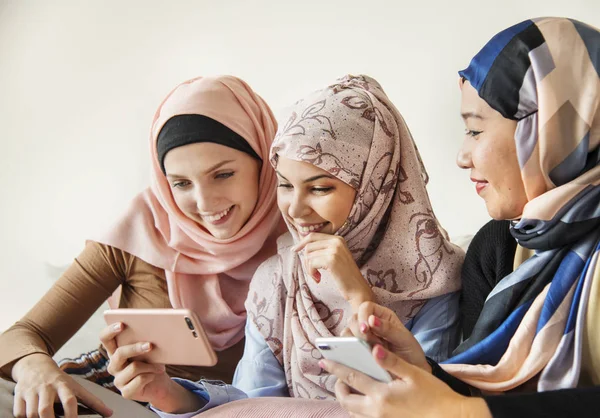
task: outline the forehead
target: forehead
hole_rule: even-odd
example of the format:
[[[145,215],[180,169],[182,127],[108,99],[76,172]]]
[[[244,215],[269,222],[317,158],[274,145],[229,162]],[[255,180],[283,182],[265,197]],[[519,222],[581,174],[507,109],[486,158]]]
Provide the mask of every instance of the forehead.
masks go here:
[[[466,119],[477,119],[476,115],[484,118],[490,116],[493,110],[479,95],[476,89],[467,81],[462,84],[461,91],[461,115]]]

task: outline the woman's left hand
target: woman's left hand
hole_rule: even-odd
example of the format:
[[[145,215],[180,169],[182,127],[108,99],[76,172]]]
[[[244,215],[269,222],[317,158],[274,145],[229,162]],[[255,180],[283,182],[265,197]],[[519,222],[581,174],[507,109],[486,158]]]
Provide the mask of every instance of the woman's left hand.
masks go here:
[[[334,235],[319,233],[311,233],[291,249],[297,252],[304,250],[305,264],[309,274],[319,283],[321,279],[320,268],[329,271],[336,281],[338,287],[345,299],[349,301],[356,313],[362,302],[373,300],[373,294],[370,285],[362,275],[347,246],[344,238]]]
[[[320,364],[322,368],[338,377],[336,384],[336,396],[341,405],[354,417],[387,418],[387,417],[418,418],[434,417],[461,418],[475,417],[482,418],[493,418],[484,400],[480,398],[470,398],[459,395],[443,382],[420,368],[406,362],[394,354],[386,350],[381,345],[376,345],[372,353],[377,363],[391,374],[394,379],[391,383],[379,382],[355,370],[328,360],[322,360]]]

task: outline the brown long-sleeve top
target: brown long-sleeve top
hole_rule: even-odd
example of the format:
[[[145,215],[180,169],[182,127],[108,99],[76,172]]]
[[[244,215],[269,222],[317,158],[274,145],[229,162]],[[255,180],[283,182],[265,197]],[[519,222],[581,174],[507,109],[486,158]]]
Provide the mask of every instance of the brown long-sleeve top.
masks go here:
[[[10,379],[13,364],[22,357],[35,353],[44,353],[51,356],[78,331],[103,302],[107,300],[118,287],[122,285],[119,308],[172,308],[168,296],[164,270],[151,265],[134,256],[116,248],[94,242],[88,242],[86,247],[48,292],[43,297],[25,316],[0,336],[0,377]],[[231,382],[235,368],[243,353],[243,340],[229,349],[218,353],[218,364],[214,367],[194,367],[168,366],[167,371],[171,376],[197,380],[201,377]]]

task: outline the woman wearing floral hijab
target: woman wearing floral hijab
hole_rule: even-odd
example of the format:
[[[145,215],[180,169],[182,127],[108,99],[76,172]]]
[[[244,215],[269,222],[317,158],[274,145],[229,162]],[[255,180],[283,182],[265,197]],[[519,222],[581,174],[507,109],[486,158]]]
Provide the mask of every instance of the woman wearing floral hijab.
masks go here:
[[[246,306],[249,316],[246,328],[246,349],[235,375],[233,387],[177,380],[178,384],[189,390],[186,395],[170,396],[169,387],[141,388],[134,397],[150,391],[156,395],[150,401],[162,416],[191,411],[183,416],[190,416],[231,400],[248,397],[287,396],[306,399],[306,406],[313,400],[332,400],[335,379],[319,367],[320,355],[314,344],[317,337],[340,336],[363,300],[374,300],[390,308],[402,318],[430,356],[442,360],[451,352],[456,341],[456,314],[462,251],[450,243],[434,216],[425,187],[427,178],[412,138],[402,118],[376,81],[366,76],[347,76],[326,88],[310,94],[288,109],[272,146],[271,161],[279,177],[278,204],[290,232],[278,239],[278,254],[261,265],[254,276]],[[321,403],[322,407],[331,407],[331,403]]]

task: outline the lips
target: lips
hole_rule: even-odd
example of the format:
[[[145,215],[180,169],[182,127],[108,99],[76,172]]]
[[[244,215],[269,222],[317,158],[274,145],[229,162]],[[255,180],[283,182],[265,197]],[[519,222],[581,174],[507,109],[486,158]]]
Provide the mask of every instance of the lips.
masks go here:
[[[487,181],[473,178],[471,178],[471,182],[472,180],[475,184],[477,193],[479,194],[487,187],[489,183]]]
[[[216,213],[212,215],[201,215],[202,219],[211,224],[216,225],[224,223],[229,217],[234,206],[232,206],[220,212]]]
[[[300,235],[305,236],[313,232],[319,232],[330,222],[322,222],[324,223],[314,224],[306,224],[298,225],[300,224],[295,224],[296,229]]]

